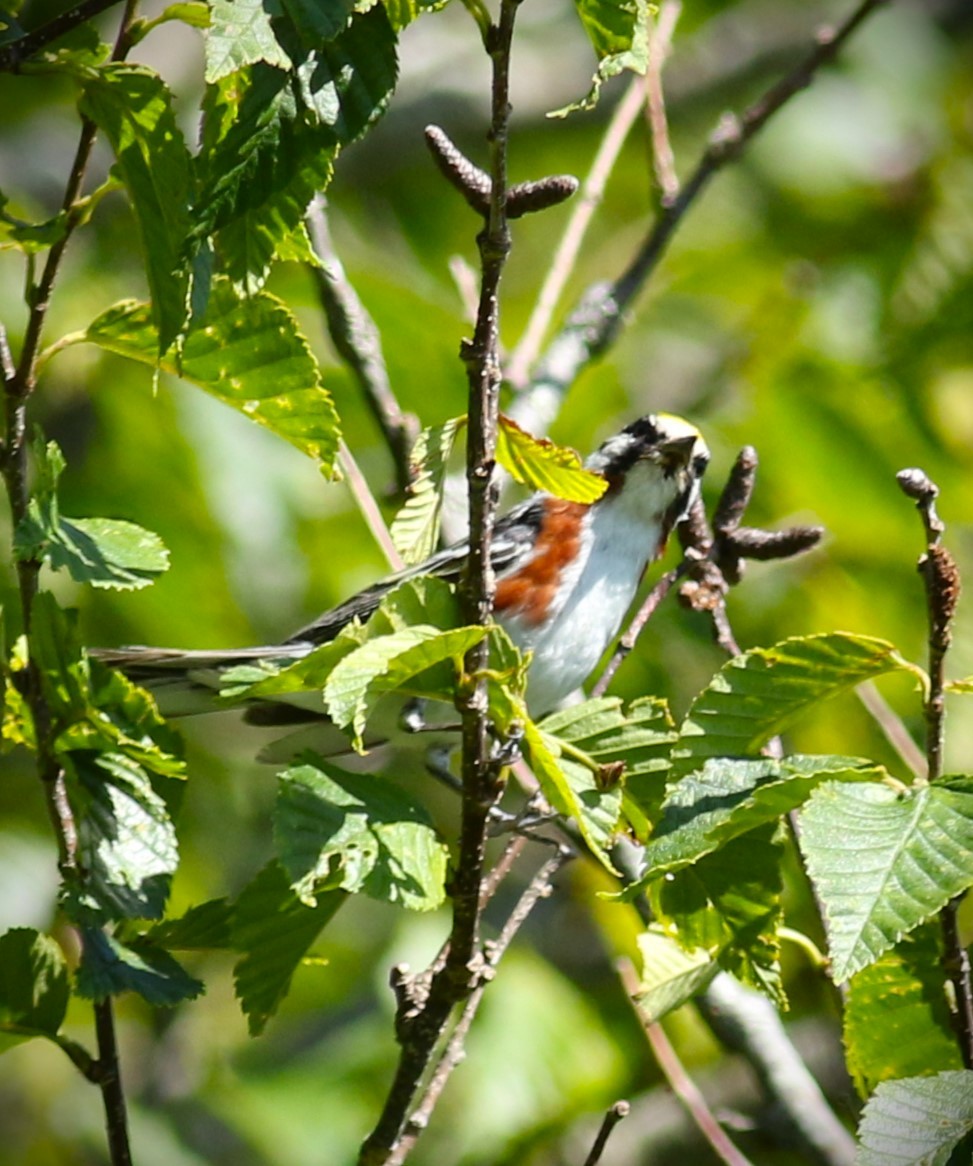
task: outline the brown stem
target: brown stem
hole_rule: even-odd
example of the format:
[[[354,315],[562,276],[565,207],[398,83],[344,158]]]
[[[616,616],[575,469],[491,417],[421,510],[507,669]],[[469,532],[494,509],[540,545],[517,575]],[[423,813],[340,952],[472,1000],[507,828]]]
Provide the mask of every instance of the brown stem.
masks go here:
[[[318,197],[312,203],[307,216],[307,226],[312,245],[323,266],[310,268],[334,346],[351,370],[382,433],[394,464],[398,491],[405,492],[411,483],[410,455],[419,427],[414,416],[403,412],[392,390],[377,327],[346,275],[332,244],[323,198]]]
[[[120,1073],[112,999],[108,997],[94,1004],[94,1008],[99,1055],[98,1060],[98,1081],[103,1100],[111,1166],[131,1166],[132,1160],[129,1144],[126,1108]]]
[[[645,81],[648,119],[651,139],[654,168],[663,206],[671,205],[678,195],[679,185],[673,152],[669,136],[662,77],[662,70],[670,51],[672,38],[681,10],[681,0],[664,0],[652,25]]]
[[[591,1150],[585,1161],[584,1166],[596,1166],[600,1161],[612,1132],[621,1120],[628,1116],[630,1112],[630,1104],[624,1100],[619,1100],[612,1105],[606,1113]]]
[[[835,32],[819,35],[815,46],[796,67],[767,90],[740,118],[729,114],[720,121],[696,167],[673,202],[657,218],[628,269],[614,282],[595,285],[586,291],[562,329],[546,351],[533,381],[533,388],[563,393],[584,367],[611,345],[628,309],[663,256],[670,241],[688,211],[717,172],[740,157],[748,143],[793,96],[808,86],[820,69],[831,62],[850,37],[871,14],[890,0],[863,0]]]
[[[458,856],[451,890],[453,917],[445,961],[433,972],[425,999],[408,1020],[399,1022],[401,1053],[396,1073],[378,1122],[360,1150],[360,1166],[386,1166],[406,1132],[410,1111],[455,1007],[480,987],[486,966],[480,946],[481,905],[490,814],[501,793],[500,764],[490,759],[486,679],[482,675],[490,659],[487,641],[467,654],[464,664],[466,690],[456,697],[462,721],[462,771],[463,793]],[[499,355],[499,284],[510,245],[506,216],[507,186],[506,161],[509,118],[509,65],[514,22],[519,0],[502,0],[498,24],[490,28],[486,46],[492,59],[491,175],[489,214],[478,240],[481,259],[481,292],[473,340],[462,347],[469,381],[467,476],[469,485],[470,551],[459,589],[463,619],[470,624],[488,624],[492,616],[494,582],[489,559],[497,499],[493,476],[500,378]]]

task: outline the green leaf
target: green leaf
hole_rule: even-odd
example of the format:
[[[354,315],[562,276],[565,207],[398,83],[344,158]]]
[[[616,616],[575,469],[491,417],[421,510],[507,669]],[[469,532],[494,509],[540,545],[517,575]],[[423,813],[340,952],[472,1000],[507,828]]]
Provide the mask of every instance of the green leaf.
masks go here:
[[[55,1037],[62,1023],[67,1009],[69,991],[66,964],[60,948],[53,939],[30,928],[15,928],[0,937],[0,1052],[34,1036]]]
[[[546,799],[555,811],[575,821],[589,849],[610,872],[615,873],[607,852],[617,830],[621,806],[621,786],[617,779],[607,787],[601,783],[591,765],[584,765],[567,754],[573,747],[566,748],[558,738],[528,719],[525,724],[523,741],[525,754]]]
[[[157,923],[146,932],[146,938],[167,949],[186,950],[206,950],[231,948],[233,909],[227,898],[219,898],[199,904],[188,909],[183,915]]]
[[[843,1027],[848,1067],[860,1093],[866,1097],[881,1081],[962,1068],[962,1062],[951,1021],[940,929],[936,921],[919,926],[892,949],[850,979],[844,998]]]
[[[168,358],[156,362],[157,339],[146,305],[127,300],[108,310],[90,325],[81,338],[150,366],[159,363],[164,370],[196,384],[296,446],[310,457],[319,459],[325,472],[333,472],[339,437],[338,419],[330,395],[320,383],[320,370],[293,316],[281,302],[265,293],[241,300],[226,280],[216,280],[205,317],[194,324],[186,338],[180,363]]]
[[[194,978],[166,951],[145,939],[136,940],[127,945],[99,930],[82,929],[82,957],[76,976],[76,990],[81,996],[98,1001],[125,991],[135,991],[153,1006],[172,1006],[184,1000],[195,998],[203,992],[203,984]]]
[[[844,757],[792,755],[782,760],[749,761],[708,758],[701,769],[681,779],[671,789],[662,808],[662,817],[645,850],[645,875],[632,889],[634,893],[665,873],[686,867],[731,839],[769,821],[775,821],[804,803],[814,789],[825,780],[875,780],[884,774],[883,768],[865,760]]]
[[[447,467],[457,433],[467,420],[464,416],[451,419],[439,426],[423,429],[416,441],[410,456],[413,479],[408,498],[393,520],[390,531],[393,542],[407,566],[422,562],[434,552],[438,545],[443,493]]]
[[[288,876],[278,864],[271,863],[261,871],[241,893],[234,907],[233,920],[233,947],[246,953],[234,968],[235,992],[247,1017],[250,1035],[259,1034],[287,994],[295,970],[324,927],[349,896],[337,890],[318,896],[314,908],[303,903],[289,885]]]
[[[708,985],[719,968],[707,951],[699,948],[687,951],[658,928],[651,928],[638,937],[638,944],[642,959],[642,970],[636,1002],[641,1013],[651,1022],[655,1022],[687,1002]]]
[[[270,7],[262,0],[210,0],[208,29],[205,38],[205,80],[209,85],[251,64],[261,61],[284,70],[290,68],[290,59],[273,32]]]
[[[698,768],[707,757],[755,757],[764,744],[817,704],[865,680],[892,671],[915,671],[914,667],[902,659],[891,644],[879,639],[840,632],[785,640],[769,648],[754,649],[730,660],[694,701],[680,731],[680,739],[673,751],[673,766],[678,775]]]
[[[608,482],[603,476],[584,468],[577,453],[570,448],[559,446],[547,439],[536,438],[527,433],[511,419],[501,414],[498,425],[496,455],[498,461],[516,481],[566,500],[579,503],[591,503],[598,500],[607,488]]]
[[[366,634],[361,624],[352,623],[344,628],[334,640],[319,645],[306,656],[286,667],[276,670],[269,665],[246,665],[230,669],[222,674],[220,695],[231,700],[247,700],[278,695],[319,690],[323,692],[324,685],[337,663],[364,642]],[[322,695],[322,713],[324,708]]]
[[[16,249],[27,255],[35,255],[46,250],[64,238],[67,229],[68,217],[67,213],[62,211],[52,218],[40,223],[30,223],[16,218],[5,210],[7,199],[0,192],[0,250]]]
[[[562,117],[579,110],[589,110],[597,104],[603,82],[627,70],[644,75],[648,65],[649,21],[649,0],[575,0],[575,6],[599,60],[590,91],[584,98],[550,114],[551,117]]]
[[[310,48],[333,39],[346,28],[354,11],[365,6],[353,0],[331,0],[327,3],[322,3],[318,0],[281,0],[281,7],[295,28],[303,44]]]
[[[400,31],[413,21],[426,12],[438,11],[446,6],[449,0],[382,0],[393,29]]]
[[[274,819],[276,843],[280,860],[301,900],[313,907],[319,887],[359,893],[417,910],[433,910],[444,901],[447,852],[423,806],[400,788],[376,776],[349,773],[317,759],[280,774]]]
[[[158,536],[130,522],[100,518],[68,519],[60,514],[57,495],[57,482],[65,464],[59,447],[53,442],[46,444],[40,436],[35,443],[35,458],[38,468],[39,479],[25,516],[17,526],[14,537],[15,553],[20,560],[42,559],[55,569],[66,569],[75,581],[97,587],[124,590],[145,587],[168,568],[168,552]]]
[[[860,1143],[856,1166],[946,1166],[956,1145],[973,1130],[973,1071],[946,1071],[931,1077],[912,1078],[882,1083],[868,1102],[858,1131]]]
[[[909,932],[973,884],[973,778],[959,777],[899,793],[882,784],[852,785],[829,783],[818,788],[801,812],[801,845],[809,873],[825,911],[833,978],[839,983],[871,964]]]
[[[71,756],[78,782],[75,815],[77,821],[79,861],[85,876],[67,887],[67,905],[72,918],[91,922],[123,918],[159,918],[163,913],[172,875],[178,864],[178,849],[175,831],[165,801],[156,793],[143,769],[122,754],[76,752]]]
[[[541,723],[541,729],[581,748],[595,761],[602,764],[624,763],[623,806],[625,816],[640,838],[647,838],[650,821],[656,820],[665,792],[665,778],[669,770],[671,746],[677,736],[666,701],[654,697],[640,698],[623,709],[621,700],[614,697],[604,697],[577,704],[546,717]]]
[[[81,114],[91,119],[110,141],[136,217],[146,262],[146,272],[152,299],[152,318],[157,331],[158,356],[162,356],[183,332],[189,312],[189,267],[184,252],[190,229],[191,176],[189,155],[171,107],[171,95],[159,76],[145,67],[114,62],[106,65],[84,83],[80,103]]]
[[[776,823],[768,823],[730,841],[692,865],[653,883],[649,890],[655,914],[667,934],[688,951],[698,948],[708,951],[724,969],[751,986],[761,990],[781,1004],[785,1002],[780,981],[778,928],[782,914],[780,856]]]
[[[339,728],[352,727],[354,748],[363,752],[362,736],[368,714],[378,699],[385,693],[401,686],[414,677],[441,662],[452,659],[459,670],[465,652],[489,635],[489,629],[477,625],[445,631],[429,625],[415,625],[369,641],[344,657],[332,670],[324,686],[325,703],[329,715]],[[448,699],[448,693],[436,692],[419,694]]]

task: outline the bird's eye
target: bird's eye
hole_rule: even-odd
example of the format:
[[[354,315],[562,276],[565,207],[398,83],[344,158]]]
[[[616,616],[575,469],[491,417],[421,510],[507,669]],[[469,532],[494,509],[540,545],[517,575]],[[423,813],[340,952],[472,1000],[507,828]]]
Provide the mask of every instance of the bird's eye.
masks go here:
[[[692,460],[692,470],[695,477],[702,477],[708,465],[709,459],[708,454],[702,453],[698,453]]]

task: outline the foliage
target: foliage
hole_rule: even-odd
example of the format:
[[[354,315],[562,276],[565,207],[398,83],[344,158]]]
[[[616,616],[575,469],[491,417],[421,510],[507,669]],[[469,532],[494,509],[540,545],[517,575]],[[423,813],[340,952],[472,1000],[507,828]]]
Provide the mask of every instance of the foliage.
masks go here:
[[[595,1116],[620,1095],[646,1099],[658,1080],[605,986],[612,956],[639,957],[638,1007],[651,1022],[672,1015],[727,972],[822,1029],[839,983],[846,1062],[863,1105],[860,1163],[948,1162],[972,1134],[970,1073],[956,1036],[957,960],[969,923],[956,904],[973,884],[973,785],[968,724],[950,718],[945,772],[915,775],[848,694],[879,677],[905,730],[923,738],[941,679],[917,666],[930,632],[913,565],[923,542],[892,476],[918,462],[936,479],[962,569],[972,433],[967,417],[971,272],[968,21],[916,10],[882,13],[716,184],[674,241],[661,291],[585,360],[578,391],[563,400],[556,347],[502,403],[495,458],[519,485],[590,504],[609,487],[573,453],[650,409],[692,414],[715,451],[706,502],[742,441],[756,445],[763,463],[751,523],[812,514],[830,529],[829,546],[808,559],[754,566],[729,603],[737,638],[755,646],[724,663],[711,643],[707,608],[656,615],[620,676],[619,695],[591,697],[534,722],[528,712],[529,664],[499,625],[463,620],[457,587],[420,570],[457,520],[450,460],[475,415],[455,353],[468,326],[449,273],[478,230],[467,206],[428,169],[414,125],[427,100],[458,141],[482,142],[488,114],[457,99],[489,14],[482,4],[212,0],[129,14],[114,50],[85,22],[11,67],[6,53],[41,17],[1,12],[0,319],[7,410],[3,465],[10,505],[0,802],[0,1030],[10,1154],[31,1166],[92,1160],[89,1080],[105,1088],[104,1008],[118,1023],[137,1160],[200,1164],[225,1152],[256,1166],[311,1160],[326,1137],[334,1162],[351,1162],[387,1096],[394,1054],[449,958],[442,946],[464,876],[455,761],[437,756],[438,784],[425,772],[422,745],[456,741],[450,726],[482,690],[498,789],[488,828],[544,858],[566,830],[581,858],[557,888],[558,917],[531,915],[534,972],[546,985],[515,1025],[483,1008],[468,1041],[477,1093],[458,1076],[410,1161],[561,1162],[582,1104]],[[640,0],[581,0],[518,30],[514,59],[539,96],[515,94],[510,171],[584,170],[603,132],[610,77],[647,70],[654,8]],[[216,677],[218,716],[185,726],[188,749],[158,711],[152,683],[106,668],[87,645],[191,639],[198,648],[277,640],[384,569],[340,479],[349,448],[365,471],[407,571],[371,612],[304,654],[246,661]],[[394,497],[378,406],[327,348],[308,271],[331,278],[304,222],[312,199],[324,191],[342,258],[378,325],[397,408],[418,417],[408,498]],[[736,44],[725,28],[757,28],[758,12],[744,1],[684,11],[675,46],[668,119],[681,171],[704,146],[704,122],[780,76],[775,50],[678,72],[684,44]],[[572,279],[594,288],[560,339],[596,330],[602,283],[630,262],[649,202],[641,150],[623,155]],[[557,211],[519,221],[503,290],[503,340],[512,350],[554,248]],[[486,915],[484,958],[501,994],[512,902],[532,882],[516,866]],[[72,173],[72,157],[51,127],[76,115],[77,134],[105,151],[74,164],[80,183],[60,206],[50,175]],[[521,1054],[498,1063],[512,1029],[542,1070],[493,1107]],[[827,970],[798,971],[781,947],[795,932],[806,950],[826,939]],[[949,674],[973,673],[967,615],[954,620]],[[703,1042],[688,1008],[670,1022],[684,1058],[699,1058]],[[539,388],[557,440],[536,436],[521,410]],[[389,731],[404,700],[421,730],[406,746]],[[559,53],[553,37],[584,38],[584,65]],[[803,1162],[749,1138],[752,1160]],[[573,1095],[563,1073],[588,1063],[593,1079]],[[796,56],[813,31],[803,18],[792,37]],[[442,91],[419,73],[424,45]],[[953,680],[949,699],[967,700],[970,683]]]

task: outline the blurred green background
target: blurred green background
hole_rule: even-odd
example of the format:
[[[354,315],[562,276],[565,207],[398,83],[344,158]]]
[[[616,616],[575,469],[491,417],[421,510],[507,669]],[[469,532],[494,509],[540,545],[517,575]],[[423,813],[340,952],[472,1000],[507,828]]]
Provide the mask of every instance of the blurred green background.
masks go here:
[[[571,388],[552,435],[584,452],[640,412],[665,409],[694,419],[715,452],[706,493],[715,497],[740,446],[752,443],[761,458],[751,524],[822,523],[829,533],[823,547],[792,563],[753,566],[729,603],[737,638],[745,648],[801,633],[841,629],[889,638],[911,659],[924,659],[925,605],[915,567],[921,526],[893,475],[918,464],[939,483],[948,541],[966,575],[973,564],[973,8],[946,1],[893,4],[870,19],[834,66],[788,106],[693,208],[614,349]],[[46,580],[65,604],[77,605],[87,642],[227,646],[278,638],[378,576],[386,566],[343,484],[328,484],[298,452],[188,386],[163,377],[156,393],[144,368],[79,345],[52,360],[37,392],[32,415],[68,455],[61,500],[66,514],[126,517],[157,531],[171,550],[172,567],[157,585],[135,594],[82,591],[60,576]],[[228,958],[191,960],[208,985],[204,1000],[156,1015],[136,1000],[120,1001],[122,1055],[139,1166],[287,1166],[349,1163],[374,1120],[395,1059],[388,968],[428,961],[445,933],[445,917],[410,916],[364,900],[341,911],[318,945],[325,962],[302,967],[286,1005],[255,1042],[233,998]],[[560,894],[539,909],[490,990],[461,1068],[411,1162],[546,1166],[582,1162],[604,1109],[622,1095],[634,1103],[605,1164],[710,1159],[664,1088],[612,968],[635,934],[628,908],[594,900],[601,877],[579,861],[560,876]],[[386,119],[341,158],[329,198],[332,230],[349,275],[381,329],[394,390],[427,425],[464,411],[465,381],[457,347],[469,329],[449,265],[455,255],[475,266],[475,218],[433,169],[421,136],[426,122],[439,122],[474,159],[484,162],[489,73],[472,20],[457,4],[413,24],[401,38],[401,84]],[[666,78],[672,139],[680,174],[687,174],[724,108],[741,109],[805,53],[815,28],[846,13],[844,5],[711,0],[684,5]],[[188,728],[193,773],[182,814],[182,866],[174,884],[173,910],[240,889],[268,855],[273,770],[253,764],[235,726],[209,718]],[[624,82],[610,84],[597,111],[554,121],[544,115],[585,92],[593,59],[566,0],[524,0],[514,58],[511,180],[587,170]],[[35,1166],[105,1162],[100,1099],[56,1049],[35,1040],[0,1060],[0,1161]],[[55,213],[78,133],[70,86],[47,77],[0,76],[0,187],[25,219]],[[53,926],[56,858],[39,788],[17,754],[0,768],[0,926]],[[50,313],[47,342],[83,326],[118,298],[145,296],[132,218],[121,195],[111,195],[72,242]],[[678,714],[721,662],[705,619],[667,603],[617,677],[615,692],[668,696]],[[624,150],[571,282],[564,310],[589,283],[621,272],[652,219],[647,135],[639,124]],[[270,286],[297,311],[339,405],[349,443],[391,518],[391,466],[374,424],[329,345],[308,273],[284,264]],[[791,1029],[850,1122],[857,1102],[842,1074],[834,1000],[821,975],[785,947]],[[502,305],[504,344],[517,343],[571,205],[517,223]],[[753,1082],[686,1008],[666,1023],[680,1052],[716,1103],[753,1116]],[[135,51],[169,80],[188,141],[196,140],[203,54],[197,33],[167,23]],[[902,772],[878,731],[853,699],[828,706],[790,737],[795,749],[875,756]],[[17,353],[24,321],[22,258],[0,251],[0,315]],[[947,769],[970,770],[973,727],[960,697],[948,719]],[[973,674],[973,638],[968,605],[960,610],[950,673]],[[793,863],[788,918],[820,938],[803,879]],[[900,679],[882,691],[917,733],[921,725],[916,694]],[[799,1161],[753,1129],[740,1144],[760,1164]],[[91,1044],[89,1009],[76,1007],[69,1032]],[[36,2],[20,15],[29,28],[58,10]],[[15,612],[12,574],[4,564],[3,607]],[[437,792],[438,818],[448,825],[454,806]],[[111,163],[100,147],[92,177]]]

